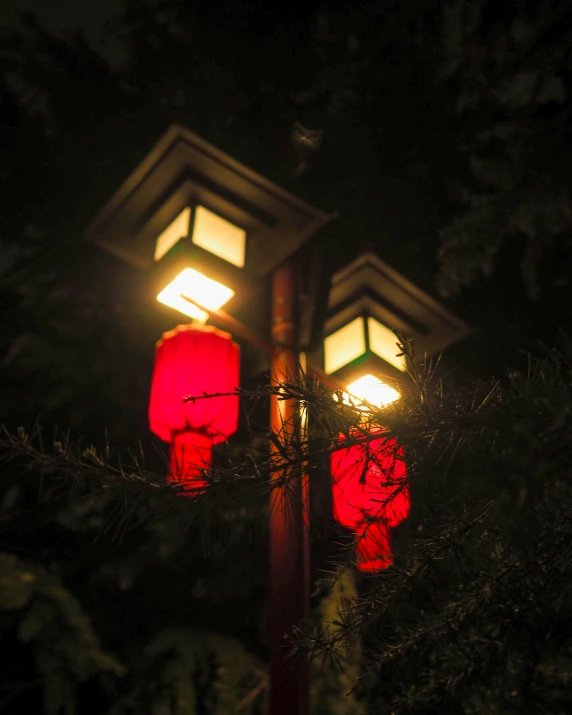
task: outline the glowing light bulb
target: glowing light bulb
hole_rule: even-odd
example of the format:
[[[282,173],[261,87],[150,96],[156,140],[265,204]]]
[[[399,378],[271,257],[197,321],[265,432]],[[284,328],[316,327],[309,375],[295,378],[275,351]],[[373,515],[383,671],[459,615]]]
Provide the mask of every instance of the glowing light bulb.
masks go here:
[[[347,386],[347,391],[344,395],[343,403],[352,405],[358,409],[364,410],[372,406],[377,408],[381,408],[399,399],[401,396],[399,392],[371,374],[367,374]]]
[[[162,303],[202,323],[208,319],[208,313],[200,309],[199,305],[211,311],[218,310],[234,296],[234,291],[218,282],[211,279],[191,268],[186,268],[158,294],[157,300]]]

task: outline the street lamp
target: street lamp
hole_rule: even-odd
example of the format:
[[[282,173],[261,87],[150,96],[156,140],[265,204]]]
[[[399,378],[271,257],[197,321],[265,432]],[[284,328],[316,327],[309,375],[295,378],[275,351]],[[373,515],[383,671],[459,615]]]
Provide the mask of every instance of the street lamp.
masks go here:
[[[405,358],[397,356],[397,338],[389,328],[370,315],[362,314],[328,334],[324,340],[324,367],[327,374],[334,375],[345,384],[347,393],[344,401],[357,404],[367,403],[380,408],[400,398],[399,390],[388,384],[389,380],[395,383],[399,380],[394,375],[386,376],[387,382],[376,376],[381,371],[386,374],[391,368],[401,371],[406,371]]]
[[[298,375],[297,287],[291,257],[303,244],[335,216],[316,209],[266,179],[183,127],[174,126],[166,133],[93,220],[86,232],[87,238],[122,259],[148,272],[147,293],[152,300],[202,323],[223,308],[231,313],[258,294],[266,277],[272,275],[271,302],[271,385],[278,386],[286,380],[296,382]],[[283,662],[289,648],[284,636],[308,616],[309,601],[308,564],[308,491],[306,478],[301,474],[285,484],[280,471],[273,476],[272,505],[270,521],[270,688],[269,711],[273,715],[308,715],[308,667],[301,663],[293,668]],[[275,437],[273,448],[279,462],[280,446],[296,436],[296,402],[273,395],[270,407],[270,425]],[[248,331],[235,320],[244,335]]]
[[[345,387],[344,400],[359,408],[366,404],[380,408],[399,398],[404,388],[407,367],[405,357],[399,354],[396,332],[407,338],[413,338],[416,355],[431,355],[466,336],[470,330],[466,324],[370,251],[366,251],[332,277],[322,348],[312,356],[313,361],[323,363],[324,371]]]
[[[172,126],[100,211],[86,230],[86,237],[125,261],[146,271],[149,278],[147,289],[149,297],[204,323],[209,314],[196,311],[197,303],[212,311],[222,307],[231,312],[254,297],[262,288],[264,279],[287,260],[312,236],[333,218],[282,189],[183,127]]]
[[[322,348],[312,359],[322,362],[325,372],[346,389],[341,398],[357,410],[366,411],[372,407],[381,408],[400,398],[406,388],[405,379],[408,366],[404,355],[400,354],[396,333],[413,340],[417,356],[432,355],[468,334],[470,328],[436,301],[368,250],[332,277]],[[334,518],[356,534],[356,565],[361,571],[376,572],[385,569],[393,562],[391,548],[391,530],[409,514],[409,495],[403,455],[395,440],[386,438],[382,429],[370,429],[365,421],[360,430],[353,430],[349,445],[344,434],[339,435],[339,444],[330,457]]]
[[[247,231],[232,221],[201,204],[194,201],[182,209],[158,235],[155,242],[152,290],[159,302],[201,323],[207,322],[209,315],[201,306],[212,312],[226,306],[234,297],[243,302],[260,288],[258,279],[245,268]],[[227,208],[227,215],[231,213],[236,220],[245,219]],[[151,219],[151,225],[160,221]]]

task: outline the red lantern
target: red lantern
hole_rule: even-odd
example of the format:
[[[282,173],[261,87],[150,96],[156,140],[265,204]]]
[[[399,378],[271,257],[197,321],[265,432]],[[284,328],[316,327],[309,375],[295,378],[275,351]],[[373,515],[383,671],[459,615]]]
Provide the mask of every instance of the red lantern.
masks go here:
[[[227,439],[238,427],[238,395],[226,395],[239,386],[239,348],[228,334],[210,326],[196,325],[182,325],[163,335],[162,340],[157,344],[149,405],[149,427],[158,437],[171,444],[169,481],[175,481],[195,490],[207,486],[201,470],[209,468],[212,462],[212,446]],[[224,396],[185,402],[184,397],[223,393]]]
[[[356,555],[358,567],[369,571],[387,567],[392,562],[389,544],[389,528],[396,526],[407,517],[410,507],[410,499],[402,450],[394,439],[386,439],[382,430],[377,429],[367,432],[353,429],[350,433],[351,445],[331,452],[332,491],[334,516],[337,521],[354,531],[359,536]],[[340,442],[344,442],[347,438],[340,434]],[[377,548],[381,558],[374,557]]]
[[[389,528],[386,523],[379,521],[375,521],[370,523],[362,523],[356,534],[356,563],[359,569],[368,572],[374,572],[382,570],[393,564]]]

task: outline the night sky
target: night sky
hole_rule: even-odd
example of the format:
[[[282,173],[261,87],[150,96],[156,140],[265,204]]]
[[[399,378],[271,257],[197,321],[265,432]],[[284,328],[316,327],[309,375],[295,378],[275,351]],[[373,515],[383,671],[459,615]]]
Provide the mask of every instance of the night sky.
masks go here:
[[[81,0],[4,0],[0,13],[2,24],[10,24],[16,22],[19,12],[34,12],[48,28],[57,32],[74,29],[78,27],[82,28],[91,36],[97,36],[101,31],[106,21],[117,11],[119,4],[117,0],[100,0],[88,2],[81,2]]]
[[[80,29],[96,47],[102,50],[113,60],[120,56],[119,51],[115,44],[110,44],[106,30],[106,24],[115,16],[121,4],[116,0],[4,0],[0,5],[0,26],[10,27],[17,25],[20,12],[30,12],[35,14],[40,21],[49,31],[59,34]]]

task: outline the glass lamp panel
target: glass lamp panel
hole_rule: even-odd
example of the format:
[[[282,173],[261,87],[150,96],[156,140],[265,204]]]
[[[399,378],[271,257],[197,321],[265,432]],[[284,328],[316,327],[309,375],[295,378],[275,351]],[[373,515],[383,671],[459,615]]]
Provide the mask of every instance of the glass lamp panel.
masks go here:
[[[162,303],[202,323],[208,319],[208,313],[198,307],[203,306],[209,310],[218,310],[234,296],[233,290],[205,276],[201,273],[191,268],[186,268],[158,294],[157,300]],[[189,298],[193,302],[189,302],[185,297]]]
[[[154,261],[159,261],[178,241],[188,236],[191,210],[190,207],[186,207],[178,215],[159,236],[156,241],[154,257]]]
[[[195,213],[192,242],[228,262],[240,268],[244,267],[245,263],[246,232],[242,229],[202,206],[197,206]]]
[[[406,363],[405,356],[397,357],[399,350],[397,346],[398,339],[391,330],[372,317],[368,317],[369,347],[371,351],[396,368],[401,371],[406,371]]]
[[[380,409],[385,406],[399,399],[401,396],[399,392],[374,376],[370,374],[366,374],[347,386],[347,393],[344,393],[344,403],[364,410],[372,406]]]
[[[359,317],[344,326],[324,339],[324,352],[325,370],[330,375],[362,355],[366,352],[365,327],[363,318]]]

